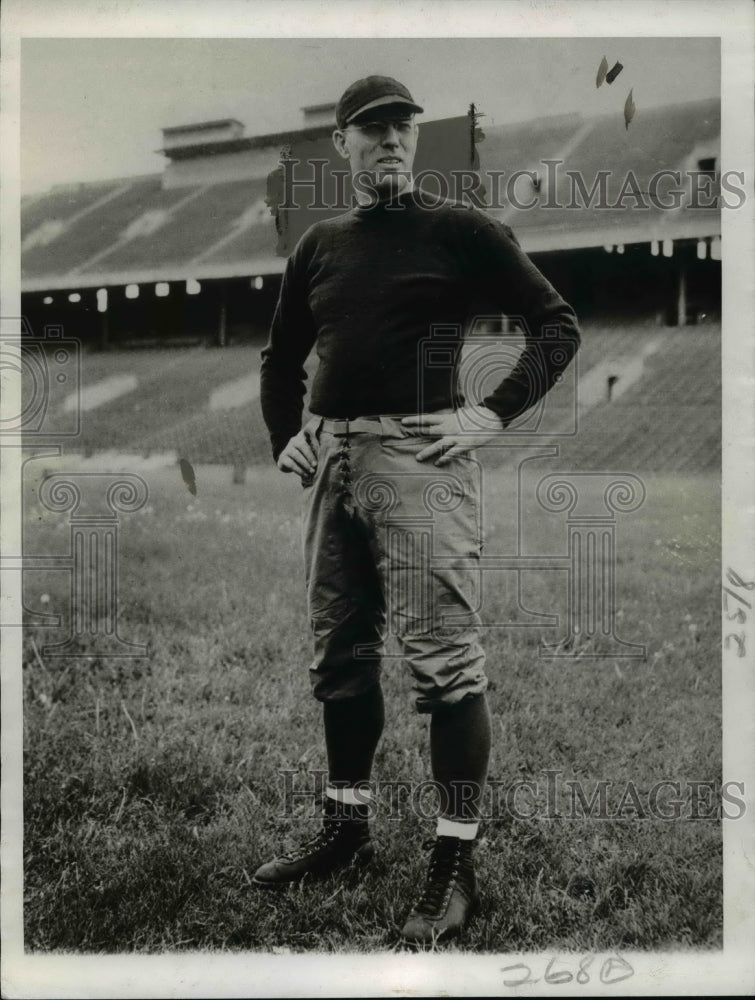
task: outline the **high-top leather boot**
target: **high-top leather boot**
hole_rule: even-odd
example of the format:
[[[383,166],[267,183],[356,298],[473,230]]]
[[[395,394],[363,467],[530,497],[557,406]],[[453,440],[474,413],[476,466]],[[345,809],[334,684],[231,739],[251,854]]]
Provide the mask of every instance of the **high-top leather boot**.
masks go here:
[[[411,912],[401,932],[403,940],[417,944],[430,944],[440,939],[448,939],[458,934],[479,907],[480,903],[472,859],[473,841],[452,837],[440,836],[424,845],[433,848],[421,897]]]
[[[314,836],[292,851],[259,866],[252,879],[253,884],[265,887],[283,885],[298,882],[307,875],[322,876],[343,868],[365,865],[373,858],[374,851],[369,832],[366,806],[344,806],[326,798],[322,829]]]

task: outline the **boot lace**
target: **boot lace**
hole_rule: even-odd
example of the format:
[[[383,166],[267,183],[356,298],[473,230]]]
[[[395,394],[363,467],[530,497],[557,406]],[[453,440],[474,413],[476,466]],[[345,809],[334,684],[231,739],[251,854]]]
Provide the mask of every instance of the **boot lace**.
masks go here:
[[[333,825],[327,825],[320,829],[318,833],[287,853],[282,856],[281,860],[288,862],[293,862],[326,849],[332,845],[334,841],[338,839],[340,831],[334,823]]]
[[[467,877],[471,866],[469,851],[460,839],[449,837],[441,837],[424,842],[423,849],[432,849],[424,889],[414,911],[426,915],[438,915],[445,911],[460,874]]]

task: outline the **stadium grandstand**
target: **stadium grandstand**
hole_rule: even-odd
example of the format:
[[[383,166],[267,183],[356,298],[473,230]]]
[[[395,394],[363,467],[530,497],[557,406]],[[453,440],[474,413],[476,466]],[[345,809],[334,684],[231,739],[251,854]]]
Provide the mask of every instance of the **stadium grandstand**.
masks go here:
[[[327,142],[334,126],[334,104],[306,107],[301,130],[247,137],[242,122],[226,119],[163,128],[162,152],[166,162],[161,174],[61,186],[22,199],[22,310],[30,336],[40,336],[50,323],[80,340],[85,350],[83,408],[97,406],[97,421],[84,420],[78,445],[85,453],[106,447],[145,454],[160,451],[191,455],[198,461],[244,464],[269,455],[257,403],[259,354],[274,308],[284,263],[269,181],[282,159],[296,150]],[[627,127],[620,113],[588,119],[576,114],[505,125],[482,125],[475,136],[482,187],[475,193],[485,211],[512,226],[526,252],[576,308],[586,334],[579,364],[583,416],[575,460],[605,463],[614,452],[627,464],[635,453],[610,430],[626,425],[626,407],[637,406],[648,432],[635,457],[638,468],[717,469],[720,455],[720,101],[713,99],[644,110]],[[696,445],[674,446],[671,425]],[[507,332],[505,319],[487,327]]]

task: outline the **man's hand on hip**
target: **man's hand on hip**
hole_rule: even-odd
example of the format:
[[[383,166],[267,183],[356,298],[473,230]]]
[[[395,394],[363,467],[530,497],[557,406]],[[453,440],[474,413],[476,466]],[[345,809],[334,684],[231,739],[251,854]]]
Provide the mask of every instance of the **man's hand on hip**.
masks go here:
[[[315,435],[304,428],[290,439],[287,444],[278,456],[277,465],[280,470],[286,473],[294,472],[304,479],[310,479],[316,471],[319,449],[319,443]]]
[[[401,423],[408,428],[416,428],[419,433],[435,436],[439,439],[417,453],[416,459],[421,462],[438,455],[434,464],[440,466],[445,464],[455,457],[464,455],[474,448],[483,446],[501,438],[504,429],[500,419],[493,411],[482,405],[469,405],[450,413],[438,414],[419,414],[403,418]]]

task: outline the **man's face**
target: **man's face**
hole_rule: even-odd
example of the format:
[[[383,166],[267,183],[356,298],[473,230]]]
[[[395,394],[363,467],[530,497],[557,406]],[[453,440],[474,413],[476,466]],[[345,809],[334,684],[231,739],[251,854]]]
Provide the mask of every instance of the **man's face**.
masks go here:
[[[336,130],[333,135],[333,141],[340,155],[349,161],[352,178],[362,178],[367,182],[358,184],[358,190],[367,186],[372,187],[380,194],[388,192],[399,193],[410,186],[412,167],[416,151],[418,129],[412,116],[398,112],[389,116],[377,117],[369,121],[346,126],[343,130]]]

